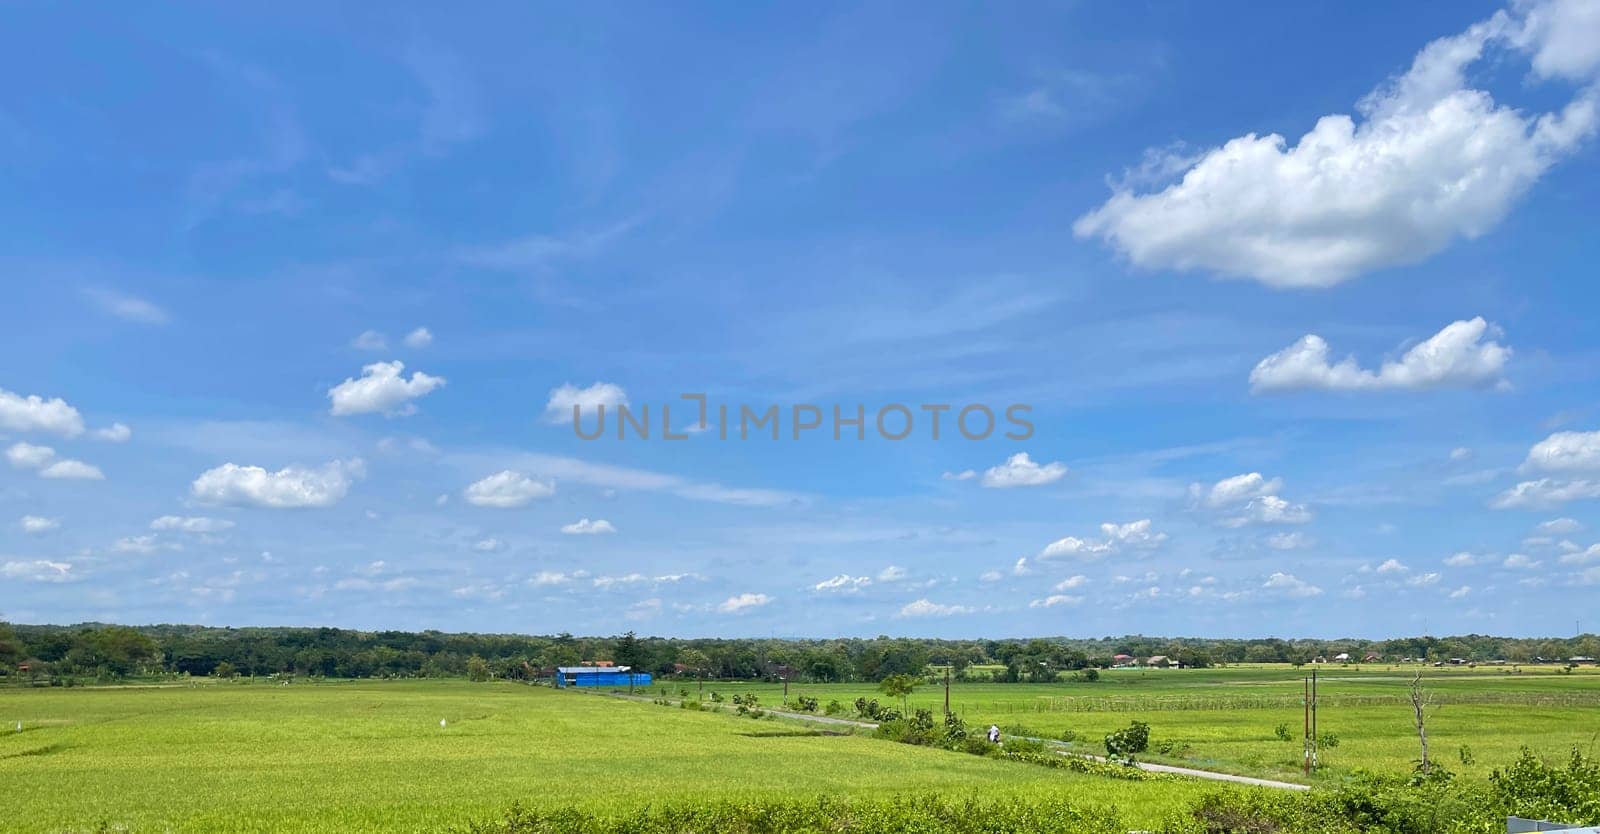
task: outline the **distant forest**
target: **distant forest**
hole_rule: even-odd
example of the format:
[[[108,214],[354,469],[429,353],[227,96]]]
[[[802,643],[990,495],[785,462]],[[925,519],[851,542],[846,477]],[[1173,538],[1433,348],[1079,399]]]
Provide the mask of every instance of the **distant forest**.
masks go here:
[[[1165,638],[1145,636],[971,640],[878,637],[869,639],[684,639],[635,636],[592,637],[357,630],[295,627],[223,628],[187,625],[119,626],[92,623],[67,626],[0,624],[0,680],[47,676],[98,680],[137,675],[255,675],[288,674],[347,678],[460,676],[526,679],[543,676],[550,667],[605,660],[656,674],[727,679],[787,679],[819,682],[876,681],[893,674],[924,675],[929,666],[949,666],[957,678],[1022,682],[1055,680],[1065,671],[1111,666],[1117,654],[1143,658],[1160,655],[1189,668],[1245,662],[1302,663],[1346,653],[1358,661],[1371,652],[1387,662],[1407,659],[1526,662],[1600,656],[1600,637],[1590,634],[1572,638],[1509,638],[1480,635],[1361,640]]]

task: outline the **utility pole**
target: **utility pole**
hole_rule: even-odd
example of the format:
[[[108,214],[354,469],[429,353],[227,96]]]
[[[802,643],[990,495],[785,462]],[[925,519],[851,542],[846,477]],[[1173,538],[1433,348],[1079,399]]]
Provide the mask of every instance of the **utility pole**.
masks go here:
[[[1306,775],[1310,774],[1311,751],[1310,708],[1310,686],[1309,679],[1303,677],[1303,710],[1304,714],[1303,747],[1303,770]]]
[[[947,665],[945,669],[944,682],[944,712],[946,716],[950,715],[950,669]]]
[[[1318,724],[1317,720],[1318,682],[1318,670],[1314,668],[1311,683],[1311,701],[1310,705],[1311,725],[1311,767],[1314,769],[1319,766]]]

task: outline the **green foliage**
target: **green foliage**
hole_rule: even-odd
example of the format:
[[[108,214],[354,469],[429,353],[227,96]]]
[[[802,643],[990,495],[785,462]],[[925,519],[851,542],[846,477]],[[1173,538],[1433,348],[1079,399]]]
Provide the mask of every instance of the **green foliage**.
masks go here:
[[[1128,727],[1108,734],[1103,741],[1108,757],[1131,760],[1134,755],[1145,752],[1149,745],[1149,727],[1147,723],[1135,720]]]
[[[824,709],[824,714],[830,716],[835,716],[843,713],[845,709],[838,699],[833,699],[828,702]]]
[[[1292,741],[1293,737],[1287,723],[1278,723],[1274,729],[1274,734],[1276,739],[1287,742]]]
[[[809,713],[816,713],[819,708],[819,702],[817,698],[806,696],[798,696],[795,700],[793,705],[796,710]]]
[[[214,669],[213,673],[217,678],[226,679],[233,679],[237,674],[233,664],[226,661],[221,661]]]
[[[985,799],[934,794],[870,799],[760,800],[660,804],[608,816],[564,808],[542,809],[514,807],[498,819],[469,826],[467,834],[684,834],[688,832],[739,832],[743,834],[783,834],[787,832],[849,831],[853,834],[894,834],[911,831],[923,834],[1010,834],[1014,832],[1068,831],[1095,834],[1126,831],[1114,811],[1085,808],[1056,797]]]
[[[466,666],[468,679],[475,682],[483,682],[490,679],[491,673],[488,662],[480,656],[474,655],[468,659]]]

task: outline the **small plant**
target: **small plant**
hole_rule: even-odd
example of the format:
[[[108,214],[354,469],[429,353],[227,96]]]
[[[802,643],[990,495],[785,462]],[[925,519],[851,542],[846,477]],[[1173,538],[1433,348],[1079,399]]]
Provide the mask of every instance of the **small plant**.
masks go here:
[[[724,697],[719,693],[714,690],[710,694],[711,700],[715,703],[721,703],[724,701]]]
[[[801,712],[817,713],[819,706],[818,698],[805,696],[798,696],[795,700],[795,708]]]
[[[1274,733],[1276,738],[1281,741],[1288,742],[1293,740],[1288,723],[1279,723],[1275,728]]]
[[[1078,741],[1080,736],[1076,730],[1069,729],[1065,729],[1058,736],[1059,740],[1070,744]]]
[[[1135,754],[1146,752],[1149,746],[1149,726],[1146,722],[1132,721],[1129,727],[1107,735],[1104,740],[1105,747],[1110,758],[1131,761]]]
[[[1318,735],[1316,740],[1318,748],[1333,749],[1339,746],[1340,740],[1338,736],[1331,732],[1323,732]]]
[[[1475,756],[1471,748],[1467,745],[1461,745],[1459,749],[1459,760],[1463,766],[1471,766],[1475,764]]]
[[[836,699],[829,701],[824,710],[824,714],[831,716],[842,714],[845,710],[844,706]]]

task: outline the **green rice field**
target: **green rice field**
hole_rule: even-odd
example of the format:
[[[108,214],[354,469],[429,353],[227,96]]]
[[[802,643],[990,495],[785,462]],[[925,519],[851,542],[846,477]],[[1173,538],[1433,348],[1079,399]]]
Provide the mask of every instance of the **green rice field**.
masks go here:
[[[1155,827],[1218,786],[1193,780],[1126,781],[843,734],[813,734],[794,724],[518,684],[436,680],[273,683],[264,679],[114,687],[0,689],[0,777],[6,796],[0,831],[430,831],[494,817],[513,803],[613,813],[679,800],[918,794],[1055,797],[1116,810],[1129,828]],[[1242,774],[1300,780],[1301,674],[1290,667],[1239,667],[1217,670],[1112,670],[1093,683],[954,685],[950,701],[970,724],[1055,736],[1072,729],[1084,751],[1099,752],[1100,737],[1136,718],[1152,724],[1152,746],[1170,745],[1147,759]],[[1428,721],[1435,759],[1467,778],[1481,778],[1526,746],[1549,756],[1596,746],[1600,725],[1600,676],[1593,670],[1429,669],[1426,685],[1440,703]],[[1360,769],[1407,771],[1418,753],[1407,695],[1410,668],[1330,667],[1322,671],[1320,729],[1340,738],[1312,783],[1335,783]],[[849,703],[861,696],[890,700],[869,684],[793,684],[790,693]],[[782,684],[708,682],[705,694],[757,693],[766,707],[781,701]],[[911,707],[942,707],[943,687],[923,685],[911,697]],[[695,682],[671,681],[648,691],[677,698],[681,687],[698,694]],[[1292,741],[1276,738],[1278,724],[1288,725]]]

